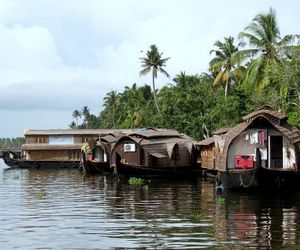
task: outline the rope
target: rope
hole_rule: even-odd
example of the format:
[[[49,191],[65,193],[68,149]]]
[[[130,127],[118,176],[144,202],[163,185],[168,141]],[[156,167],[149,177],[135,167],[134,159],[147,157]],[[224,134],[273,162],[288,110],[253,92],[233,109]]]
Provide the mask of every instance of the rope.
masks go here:
[[[250,183],[247,185],[244,184],[242,177],[242,172],[240,175],[240,186],[242,186],[246,188],[250,187],[251,186],[255,176],[256,168],[254,168],[254,170]]]

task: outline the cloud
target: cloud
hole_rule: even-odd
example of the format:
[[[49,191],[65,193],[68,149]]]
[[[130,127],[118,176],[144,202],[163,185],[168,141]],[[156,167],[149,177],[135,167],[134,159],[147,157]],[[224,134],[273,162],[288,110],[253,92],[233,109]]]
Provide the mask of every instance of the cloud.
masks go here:
[[[151,44],[156,44],[165,57],[170,57],[166,69],[171,76],[170,80],[160,74],[155,84],[159,89],[182,71],[188,74],[199,74],[207,70],[210,57],[209,52],[216,40],[222,40],[224,36],[237,36],[250,22],[256,14],[267,11],[271,5],[277,11],[279,25],[283,35],[296,33],[295,27],[299,26],[298,16],[299,2],[295,1],[283,2],[272,0],[247,2],[236,0],[199,1],[195,0],[177,1],[167,0],[163,1],[117,0],[107,1],[91,0],[87,1],[75,0],[46,0],[42,1],[30,0],[1,0],[0,8],[0,114],[18,114],[18,124],[27,119],[28,113],[45,109],[43,123],[49,127],[56,125],[54,117],[55,109],[59,114],[60,123],[70,124],[72,111],[87,105],[97,113],[101,110],[102,100],[106,93],[112,90],[122,91],[125,85],[151,83],[151,76],[139,77],[140,65],[139,59]],[[13,134],[13,128],[9,131],[0,124],[0,132]],[[36,128],[42,127],[41,121],[36,121]],[[69,112],[70,116],[61,116]],[[11,122],[17,122],[15,117]]]

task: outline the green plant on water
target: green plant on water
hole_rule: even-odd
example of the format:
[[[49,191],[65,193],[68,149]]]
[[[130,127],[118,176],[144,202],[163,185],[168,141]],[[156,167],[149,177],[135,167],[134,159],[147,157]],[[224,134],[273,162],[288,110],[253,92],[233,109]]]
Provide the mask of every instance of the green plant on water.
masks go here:
[[[145,182],[146,181],[140,178],[132,177],[130,177],[129,182],[130,185],[143,185]]]
[[[200,222],[203,218],[203,214],[200,212],[195,212],[192,216],[192,221],[196,223]]]
[[[45,194],[44,193],[40,193],[35,197],[39,200],[43,200],[45,198]]]
[[[16,176],[14,176],[13,179],[15,180],[19,180],[20,178],[20,176],[18,175]]]
[[[144,188],[143,189],[146,191],[148,191],[149,187],[150,186],[146,185],[142,187]]]
[[[221,205],[223,205],[225,202],[225,198],[223,197],[217,197],[216,202]]]

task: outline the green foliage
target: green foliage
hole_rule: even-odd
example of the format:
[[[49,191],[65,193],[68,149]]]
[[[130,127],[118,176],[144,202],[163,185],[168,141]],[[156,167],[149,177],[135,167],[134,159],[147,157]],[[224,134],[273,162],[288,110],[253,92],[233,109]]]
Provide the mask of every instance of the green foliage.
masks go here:
[[[45,195],[47,194],[43,193],[40,193],[39,194],[38,193],[36,197],[38,200],[42,200],[45,199]]]
[[[21,148],[22,144],[24,144],[25,140],[24,137],[19,137],[15,138],[0,138],[0,148],[7,149],[16,149]]]
[[[152,75],[152,83],[154,102],[158,113],[160,112],[158,103],[156,97],[155,79],[157,78],[157,73],[159,72],[163,74],[169,78],[170,76],[164,68],[166,66],[166,62],[170,59],[170,57],[164,58],[162,58],[163,53],[159,53],[158,48],[155,44],[151,44],[150,48],[146,53],[146,57],[144,57],[140,58],[141,62],[142,69],[140,72],[140,76],[143,76],[147,74],[151,71]]]
[[[144,57],[140,58],[142,65],[141,75],[151,72],[153,77],[152,88],[148,85],[138,86],[134,83],[130,86],[126,86],[122,92],[112,91],[106,94],[102,110],[98,116],[91,114],[87,106],[80,111],[75,110],[72,115],[75,120],[70,124],[70,128],[131,128],[154,127],[175,129],[192,137],[199,140],[211,136],[213,132],[222,127],[232,127],[241,122],[241,117],[264,105],[268,105],[287,114],[292,125],[300,127],[300,46],[289,46],[296,36],[289,35],[281,38],[274,11],[270,9],[269,13],[257,15],[239,36],[248,40],[249,49],[239,50],[240,45],[245,45],[240,41],[236,47],[231,36],[224,38],[224,42],[217,41],[214,45],[216,49],[211,51],[215,56],[210,62],[210,73],[203,73],[199,75],[188,75],[184,72],[180,72],[173,80],[159,90],[155,90],[154,81],[158,72],[168,75],[164,68],[169,57],[163,58],[156,45],[152,45]]]
[[[192,215],[192,222],[194,223],[198,223],[202,221],[204,217],[202,213],[198,211],[196,213],[195,211]]]
[[[134,177],[130,177],[130,179],[128,181],[129,184],[132,185],[141,185],[145,184],[145,180],[140,178]]]
[[[220,196],[218,198],[217,196],[216,203],[220,205],[224,205],[225,201],[225,198]]]

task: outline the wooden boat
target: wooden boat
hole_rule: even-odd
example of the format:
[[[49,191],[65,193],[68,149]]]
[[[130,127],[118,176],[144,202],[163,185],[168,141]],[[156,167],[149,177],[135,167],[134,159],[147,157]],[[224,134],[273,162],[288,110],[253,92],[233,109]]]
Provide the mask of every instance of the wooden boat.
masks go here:
[[[4,151],[3,154],[3,159],[6,165],[12,168],[78,168],[79,166],[79,162],[77,161],[48,161],[38,160],[40,161],[32,160],[27,160],[21,157],[21,154],[14,154],[14,152],[10,151]]]
[[[118,133],[112,133],[107,135],[99,137],[96,141],[91,141],[83,146],[81,150],[82,151],[81,158],[81,166],[80,166],[83,171],[89,173],[110,173],[113,171],[112,170],[109,163],[110,159],[110,154],[111,146],[117,139],[117,137]]]
[[[191,176],[201,173],[201,169],[197,161],[199,157],[199,150],[194,146],[195,141],[191,138],[174,130],[152,130],[138,131],[119,138],[115,143],[111,151],[111,166],[116,173],[129,175],[160,176],[180,176],[187,175]]]
[[[255,187],[270,188],[281,188],[296,186],[299,184],[300,162],[300,132],[297,128],[293,127],[288,124],[286,115],[276,111],[268,106],[263,106],[250,114],[243,117],[243,122],[221,134],[215,134],[212,138],[204,140],[200,142],[202,167],[204,171],[213,172],[216,176],[216,183],[226,188],[251,188]]]
[[[100,137],[110,133],[114,130],[106,129],[52,129],[50,130],[26,130],[24,134],[25,142],[21,148],[22,153],[21,153],[20,157],[11,157],[11,155],[6,155],[4,162],[9,166],[14,167],[27,168],[34,167],[61,168],[59,167],[68,168],[79,168],[80,164],[81,148],[87,142],[91,140],[95,140]]]

